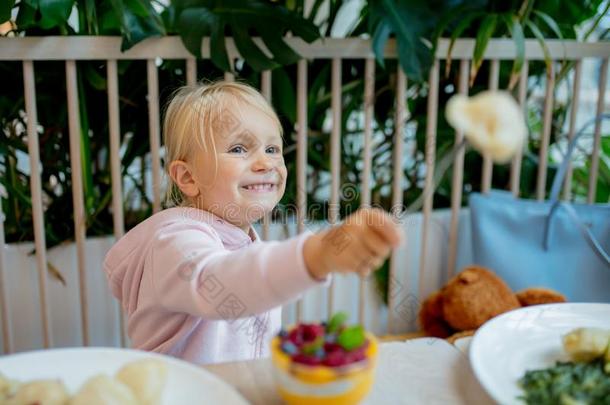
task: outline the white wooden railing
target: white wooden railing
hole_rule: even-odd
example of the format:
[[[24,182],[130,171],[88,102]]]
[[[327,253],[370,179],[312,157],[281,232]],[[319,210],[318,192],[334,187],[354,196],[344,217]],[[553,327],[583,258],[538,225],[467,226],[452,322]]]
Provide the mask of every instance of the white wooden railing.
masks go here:
[[[27,128],[36,255],[35,265],[37,280],[24,281],[18,273],[28,270],[11,266],[31,266],[26,261],[10,258],[12,265],[6,265],[11,250],[24,248],[5,246],[3,221],[0,221],[0,294],[3,352],[7,353],[37,346],[48,347],[71,344],[126,345],[123,317],[106,289],[99,263],[88,260],[80,159],[71,159],[72,187],[74,209],[76,272],[69,279],[75,281],[65,300],[76,303],[78,317],[67,320],[51,307],[50,301],[59,302],[58,294],[48,283],[43,211],[37,129],[37,106],[34,82],[36,61],[51,60],[65,61],[71,156],[79,155],[81,146],[75,61],[84,60],[104,60],[107,64],[110,151],[113,195],[114,238],[120,238],[124,233],[119,145],[120,136],[117,67],[117,60],[146,60],[154,211],[161,209],[161,180],[159,95],[156,58],[186,60],[187,83],[194,84],[199,78],[195,60],[176,37],[148,39],[126,52],[120,52],[120,37],[27,37],[0,39],[0,61],[22,61]],[[360,280],[353,276],[337,277],[328,290],[313,291],[295,305],[286,306],[284,321],[325,318],[330,312],[345,308],[376,333],[396,333],[414,327],[414,318],[420,298],[435,289],[469,259],[467,211],[461,209],[464,160],[463,151],[455,156],[450,210],[435,213],[432,202],[439,87],[439,64],[446,56],[449,41],[442,40],[437,48],[435,61],[429,75],[425,158],[426,169],[423,210],[403,221],[409,237],[407,244],[393,254],[390,267],[389,310],[380,303],[370,280]],[[307,141],[307,59],[328,59],[332,66],[332,76],[331,187],[329,221],[333,223],[339,221],[340,171],[341,103],[341,63],[345,58],[365,60],[363,173],[361,188],[362,204],[370,205],[371,148],[374,95],[375,64],[369,40],[359,39],[328,39],[309,45],[296,38],[287,40],[305,59],[297,63],[297,220],[293,230],[300,233],[305,228]],[[575,60],[573,96],[568,133],[573,136],[578,112],[583,59],[602,60],[596,111],[600,114],[604,109],[610,43],[581,43],[548,40],[548,49],[553,60]],[[406,107],[407,78],[400,68],[397,73],[393,179],[392,183],[393,207],[403,207],[402,170],[399,163],[404,151],[402,133],[409,113]],[[554,75],[545,83],[539,171],[537,177],[537,199],[544,198],[552,116]],[[499,69],[502,61],[515,59],[515,47],[512,40],[498,39],[490,42],[484,57],[490,64],[489,88],[499,88]],[[459,60],[459,93],[468,94],[469,71],[475,40],[457,40],[452,52],[453,60]],[[529,40],[525,44],[525,61],[518,88],[518,100],[525,107],[528,75],[528,61],[543,60],[544,54],[538,42]],[[594,199],[597,176],[601,128],[599,124],[595,127],[588,200]],[[518,195],[522,155],[518,155],[511,164],[510,189]],[[490,159],[484,159],[482,189],[488,191],[492,184],[493,166]],[[266,219],[260,229],[265,239],[286,237]],[[15,304],[20,294],[27,299],[32,297],[16,292],[20,288],[36,289],[36,303]],[[271,95],[271,73],[262,72],[261,91],[268,99]],[[388,58],[396,58],[395,42],[390,41],[384,54]],[[108,317],[91,321],[91,313],[104,308]],[[114,338],[100,338],[99,330],[112,328]],[[209,58],[209,43],[205,39],[202,44],[202,58]],[[239,57],[232,41],[228,41],[229,58]],[[41,338],[24,344],[28,336],[40,334]],[[102,305],[99,300],[100,288],[108,299]],[[91,289],[96,289],[97,298],[90,302]],[[115,314],[108,315],[108,304],[113,306]],[[455,133],[456,143],[462,139],[462,133]],[[58,334],[65,337],[58,342],[53,341]],[[26,321],[28,313],[38,316]]]

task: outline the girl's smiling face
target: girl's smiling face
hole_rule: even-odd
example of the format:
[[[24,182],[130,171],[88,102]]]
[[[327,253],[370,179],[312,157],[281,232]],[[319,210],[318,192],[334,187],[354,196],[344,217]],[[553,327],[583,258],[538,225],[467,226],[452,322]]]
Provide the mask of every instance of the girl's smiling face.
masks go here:
[[[194,155],[190,163],[193,179],[197,187],[198,195],[193,199],[197,207],[209,211],[246,231],[252,223],[258,220],[275,207],[283,195],[285,190],[287,171],[283,157],[282,137],[276,123],[266,114],[254,107],[237,101],[232,111],[227,113],[232,118],[215,129],[214,140],[215,148],[208,147],[206,151],[200,151]]]

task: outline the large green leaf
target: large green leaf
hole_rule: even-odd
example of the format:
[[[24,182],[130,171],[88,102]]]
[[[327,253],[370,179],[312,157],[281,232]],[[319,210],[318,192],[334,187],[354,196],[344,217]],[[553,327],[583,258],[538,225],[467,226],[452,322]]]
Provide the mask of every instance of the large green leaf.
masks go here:
[[[557,37],[563,39],[563,35],[556,21],[551,17],[547,14],[543,12],[537,10],[533,10],[532,13],[538,17],[543,21],[546,23],[546,24]]]
[[[124,0],[125,5],[136,15],[140,17],[146,18],[151,16],[151,10],[147,7],[150,5],[150,1],[137,0]]]
[[[225,23],[220,20],[212,26],[212,31],[210,39],[210,43],[211,59],[215,65],[224,71],[228,71],[232,70],[232,65],[229,59],[226,47],[224,32],[225,32]]]
[[[235,44],[241,55],[247,55],[249,64],[257,71],[272,69],[278,66],[278,64],[268,57],[254,42],[245,28],[248,22],[237,17],[230,17],[228,20],[231,25]]]
[[[267,47],[274,57],[277,62],[283,65],[288,65],[296,62],[302,57],[286,44],[282,37],[275,35],[275,29],[271,27],[261,25],[259,29],[261,36]]]
[[[385,21],[381,21],[377,26],[373,34],[372,39],[372,48],[375,54],[377,60],[379,64],[383,67],[385,67],[385,58],[384,53],[385,45],[389,37],[392,32],[392,27]]]
[[[98,10],[97,10],[99,18],[99,31],[101,35],[119,35],[121,32],[121,19],[114,11],[112,7],[109,2],[105,2],[100,5]]]
[[[413,0],[397,2],[390,0],[379,0],[369,2],[370,13],[369,18],[369,30],[374,33],[374,50],[379,64],[383,63],[382,53],[385,39],[389,36],[387,27],[378,28],[385,23],[395,35],[397,44],[398,58],[402,68],[410,79],[418,81],[424,81],[433,58],[431,47],[423,41],[431,36],[437,18],[423,3]]]
[[[85,10],[86,22],[87,28],[86,33],[92,35],[99,35],[99,28],[97,14],[97,9],[95,0],[85,0],[81,3]],[[107,2],[102,2],[101,6]],[[82,26],[80,30],[83,34]]]
[[[225,35],[232,36],[240,54],[252,68],[258,71],[275,68],[280,65],[293,63],[301,57],[283,41],[285,33],[290,32],[309,43],[320,37],[318,29],[312,22],[305,19],[298,13],[280,4],[274,4],[259,0],[228,0],[224,1],[196,0],[180,0],[174,2],[177,18],[177,28],[186,47],[190,52],[199,57],[202,38],[210,34],[211,58],[215,65],[225,71],[231,70],[231,64],[228,59],[225,42]],[[266,54],[264,49],[258,46],[253,40],[254,36],[260,36],[266,48],[272,55]]]
[[[4,22],[10,19],[11,17],[12,8],[13,8],[15,0],[3,0],[0,4],[0,22]]]
[[[473,55],[473,61],[471,65],[470,80],[471,86],[473,82],[482,63],[484,54],[490,39],[495,32],[498,18],[498,14],[489,14],[483,19],[477,34]]]
[[[192,7],[184,9],[178,8],[176,12],[178,16],[176,24],[180,31],[181,38],[185,46],[191,53],[197,57],[201,57],[201,41],[204,36],[210,36],[210,42],[211,58],[215,65],[225,71],[231,71],[231,64],[228,57],[224,36],[225,24],[218,15],[214,14],[209,7]]]
[[[40,13],[41,13],[42,17],[40,21],[40,26],[45,29],[51,28],[60,25],[65,24],[70,14],[75,0],[38,0]]]
[[[15,21],[19,29],[24,29],[28,28],[35,23],[36,12],[36,8],[30,4],[26,2],[21,2],[18,13]]]
[[[451,68],[451,64],[452,58],[451,54],[456,41],[463,33],[466,29],[470,27],[474,20],[484,15],[484,13],[480,11],[476,11],[465,14],[460,20],[458,24],[452,32],[447,52],[446,61],[446,75],[448,76]]]
[[[516,57],[513,63],[508,89],[512,89],[517,82],[520,73],[524,63],[525,57],[525,39],[522,26],[517,16],[505,16],[507,25],[515,43],[516,49]]]
[[[121,22],[122,38],[121,50],[124,51],[130,48],[139,42],[149,37],[165,35],[165,30],[161,18],[149,2],[143,2],[140,0],[109,0],[115,13]],[[146,16],[142,15],[147,12]],[[147,10],[145,13],[144,8]]]
[[[279,68],[272,71],[272,102],[279,115],[285,117],[288,121],[292,123],[296,122],[296,94],[294,85],[289,76],[284,68]]]
[[[544,37],[537,25],[532,22],[528,20],[526,21],[526,25],[534,35],[541,47],[543,51],[544,59],[546,64],[547,70],[547,74],[550,75],[552,67],[552,61],[550,53]]]
[[[177,22],[182,28],[180,32],[183,43],[189,52],[190,52],[197,57],[201,57],[201,37],[210,35],[212,28],[217,22],[218,18],[206,8],[199,7],[197,8],[190,8],[181,13]]]
[[[315,0],[310,10],[309,14],[306,18],[310,21],[313,22],[315,21],[318,14],[318,12],[320,8],[326,0]]]
[[[603,15],[600,9],[605,0],[536,0],[534,8],[537,12],[541,12],[547,15],[556,22],[564,38],[576,38],[576,32],[575,27],[579,26],[584,22],[597,15]],[[546,27],[541,27],[545,36],[547,37],[555,30],[552,28],[547,31]]]

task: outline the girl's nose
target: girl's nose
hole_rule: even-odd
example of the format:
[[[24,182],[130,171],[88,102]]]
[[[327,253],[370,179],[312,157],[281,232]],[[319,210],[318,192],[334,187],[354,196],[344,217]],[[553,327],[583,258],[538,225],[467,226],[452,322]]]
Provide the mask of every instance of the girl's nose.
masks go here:
[[[255,172],[265,172],[270,170],[274,167],[273,162],[270,156],[263,152],[258,154],[253,164],[252,169]]]

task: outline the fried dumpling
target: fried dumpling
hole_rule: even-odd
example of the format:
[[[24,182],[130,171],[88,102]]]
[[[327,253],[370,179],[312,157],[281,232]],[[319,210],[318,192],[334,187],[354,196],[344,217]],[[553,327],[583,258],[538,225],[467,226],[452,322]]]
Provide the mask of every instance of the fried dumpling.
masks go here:
[[[162,361],[151,359],[145,359],[143,360],[135,361],[126,365],[119,370],[116,375],[116,379],[130,387],[142,405],[160,405],[162,400],[162,396],[168,373],[166,364]]]
[[[66,405],[68,402],[69,396],[63,383],[58,380],[36,380],[21,385],[17,390],[14,396],[3,403],[10,405]]]
[[[9,397],[14,396],[18,389],[20,384],[16,381],[10,379],[1,374],[0,375],[0,404],[3,404],[7,402]]]
[[[88,380],[71,400],[69,405],[140,405],[135,395],[129,387],[123,383],[106,375],[98,375]]]

